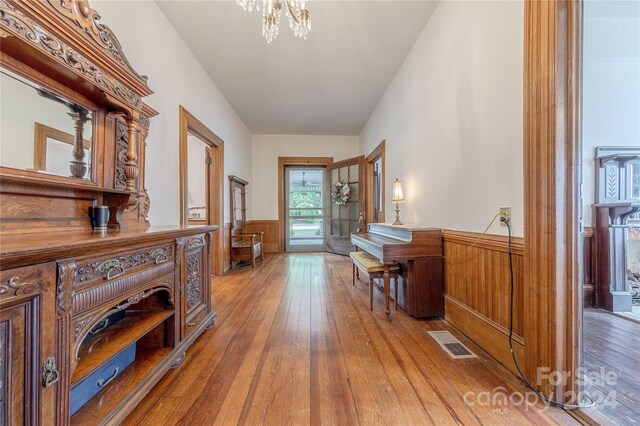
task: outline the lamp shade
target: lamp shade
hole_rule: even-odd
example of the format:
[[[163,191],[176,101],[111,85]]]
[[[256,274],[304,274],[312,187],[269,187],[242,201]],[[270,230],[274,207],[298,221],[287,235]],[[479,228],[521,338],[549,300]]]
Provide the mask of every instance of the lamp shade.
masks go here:
[[[392,201],[397,203],[406,201],[405,200],[402,185],[402,184],[397,178],[394,183],[392,199]]]

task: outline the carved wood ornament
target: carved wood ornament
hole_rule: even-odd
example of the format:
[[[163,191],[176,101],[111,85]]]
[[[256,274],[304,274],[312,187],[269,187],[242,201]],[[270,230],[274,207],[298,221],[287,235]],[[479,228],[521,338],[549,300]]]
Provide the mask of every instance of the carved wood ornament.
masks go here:
[[[144,183],[146,137],[149,132],[150,119],[158,113],[143,103],[143,98],[152,93],[147,84],[147,78],[138,74],[131,66],[113,32],[100,21],[100,17],[87,0],[0,0],[0,36],[2,40],[1,62],[3,66],[68,97],[75,97],[79,103],[91,103],[96,110],[93,115],[94,138],[91,154],[97,173],[92,173],[91,181],[85,180],[73,182],[75,194],[71,194],[71,198],[76,198],[79,187],[93,192],[91,203],[109,205],[111,212],[110,228],[147,227],[150,202]],[[35,171],[17,171],[7,167],[0,167],[1,184],[19,180],[23,185],[25,173],[33,187],[29,190],[21,189],[26,198],[36,195],[49,195],[51,186],[69,189],[69,178],[45,176]],[[82,148],[83,128],[87,119],[88,110],[70,113],[75,122],[75,139],[70,176],[81,177],[86,174],[88,161]],[[66,223],[77,227],[79,222],[90,229],[85,206],[81,206],[76,218],[61,217],[56,226]],[[0,229],[17,229],[19,225],[2,223]],[[81,196],[87,200],[86,192]]]

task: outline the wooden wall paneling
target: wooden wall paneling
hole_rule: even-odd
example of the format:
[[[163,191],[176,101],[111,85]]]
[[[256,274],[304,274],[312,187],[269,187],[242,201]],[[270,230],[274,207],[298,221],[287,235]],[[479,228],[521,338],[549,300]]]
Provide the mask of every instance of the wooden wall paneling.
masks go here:
[[[575,370],[579,365],[580,314],[582,280],[579,265],[582,249],[579,239],[578,209],[579,205],[580,161],[580,55],[582,1],[578,0],[552,0],[548,1],[526,0],[525,5],[524,91],[524,217],[525,232],[523,337],[526,343],[525,359],[521,361],[531,382],[547,395],[563,400],[568,391],[578,394]],[[544,377],[538,377],[542,369],[572,374],[566,384],[553,386]]]
[[[278,223],[279,244],[278,251],[283,253],[285,249],[284,231],[285,232],[284,214],[285,216],[284,202],[285,198],[284,193],[284,180],[285,176],[284,174],[285,166],[292,165],[327,166],[333,163],[333,157],[278,157]]]
[[[230,247],[231,241],[231,233],[232,223],[225,223],[223,230],[222,228],[223,240],[224,248],[223,249],[224,261],[223,259],[224,271],[225,273],[231,269]]]
[[[188,136],[191,132],[211,148],[210,152],[211,156],[208,166],[208,180],[207,184],[209,197],[208,202],[208,225],[218,225],[219,229],[213,235],[213,247],[212,270],[214,275],[222,275],[224,271],[224,258],[225,248],[223,232],[224,231],[224,141],[185,108],[180,104],[179,109],[180,181],[180,212],[182,225],[188,225],[188,202],[187,198],[188,190],[188,172],[187,168],[188,152]]]
[[[513,372],[517,372],[511,357],[508,342],[510,288],[508,256],[508,242],[506,236],[494,235],[486,235],[478,242],[479,233],[444,230],[445,312],[445,319]],[[514,303],[514,347],[518,356],[522,357],[524,353],[523,325],[522,321],[523,313],[523,265],[524,239],[515,237],[512,244],[515,286]]]
[[[266,253],[276,253],[280,252],[280,245],[281,237],[279,231],[279,220],[252,220],[246,222],[245,230],[247,233],[264,232],[263,239],[263,248]]]

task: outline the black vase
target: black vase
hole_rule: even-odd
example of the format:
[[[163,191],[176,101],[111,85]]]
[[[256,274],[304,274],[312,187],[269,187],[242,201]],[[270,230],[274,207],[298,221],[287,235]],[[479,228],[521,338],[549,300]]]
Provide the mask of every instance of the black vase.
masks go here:
[[[107,230],[110,214],[108,206],[96,206],[94,207],[89,207],[89,216],[92,228],[95,230]]]

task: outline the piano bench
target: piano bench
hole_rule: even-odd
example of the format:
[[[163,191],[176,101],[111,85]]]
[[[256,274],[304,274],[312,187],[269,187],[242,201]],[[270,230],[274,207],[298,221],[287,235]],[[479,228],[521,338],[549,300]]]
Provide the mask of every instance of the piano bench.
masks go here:
[[[398,279],[400,267],[397,263],[387,264],[381,263],[377,258],[366,252],[358,252],[350,252],[350,257],[352,261],[352,285],[355,285],[356,271],[361,270],[369,276],[369,288],[370,310],[373,310],[373,290],[374,284],[373,280],[376,278],[382,278],[384,282],[385,302],[387,319],[390,319],[389,299],[390,295],[390,283],[391,279],[395,279],[394,294],[394,300],[395,308],[397,311],[398,289]]]

